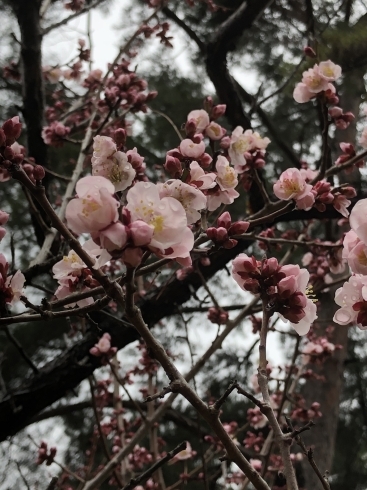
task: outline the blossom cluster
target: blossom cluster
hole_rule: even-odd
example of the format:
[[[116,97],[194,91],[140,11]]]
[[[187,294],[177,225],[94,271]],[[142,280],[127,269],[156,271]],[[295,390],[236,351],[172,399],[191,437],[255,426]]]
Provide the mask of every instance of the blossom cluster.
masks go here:
[[[250,257],[245,254],[240,254],[233,262],[232,275],[241,288],[254,294],[260,294],[267,302],[272,312],[277,312],[284,321],[289,321],[291,325],[299,335],[305,335],[309,330],[311,325],[317,317],[315,302],[307,296],[308,288],[309,274],[306,269],[302,269],[297,265],[288,265],[280,266],[276,258],[265,259],[261,262],[256,260],[254,256]]]
[[[302,81],[296,85],[293,94],[294,99],[299,103],[303,103],[307,102],[313,98],[317,97],[318,94],[323,94],[327,99],[329,101],[333,103],[337,103],[336,89],[332,83],[340,78],[342,71],[340,66],[333,63],[332,61],[328,60],[329,61],[324,61],[319,64],[315,64],[313,68],[308,69],[307,71],[303,72]]]
[[[362,329],[367,329],[367,222],[366,218],[367,208],[367,199],[363,199],[358,202],[353,209],[350,216],[350,222],[351,230],[344,236],[342,256],[347,262],[353,274],[347,282],[335,292],[335,301],[341,308],[337,310],[334,316],[334,321],[339,324],[344,325],[355,324]]]
[[[331,184],[324,179],[317,181],[313,186],[310,182],[317,178],[318,172],[308,169],[304,169],[290,168],[283,172],[278,180],[273,187],[274,194],[281,200],[289,201],[293,199],[297,208],[303,210],[307,211],[314,207],[322,212],[326,210],[326,205],[330,204],[345,217],[349,216],[348,208],[352,202],[347,198],[353,198],[356,194],[355,189],[349,186],[344,186],[332,188]]]

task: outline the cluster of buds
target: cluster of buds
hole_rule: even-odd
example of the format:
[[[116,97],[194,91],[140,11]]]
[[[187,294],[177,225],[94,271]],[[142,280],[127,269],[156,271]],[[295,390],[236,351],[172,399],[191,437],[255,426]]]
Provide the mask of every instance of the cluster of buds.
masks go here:
[[[117,347],[111,347],[111,337],[109,333],[104,333],[97,343],[89,350],[90,354],[96,357],[102,357],[102,364],[106,364],[109,358],[113,357],[117,351]]]
[[[260,232],[259,235],[260,237],[269,238],[275,238],[276,236],[274,227],[272,227],[267,229]],[[259,248],[265,251],[269,250],[269,244],[265,241],[258,240],[258,244]],[[271,243],[271,250],[280,250],[282,246],[278,243]]]
[[[211,99],[211,105],[210,114],[204,109],[191,111],[188,115],[185,127],[185,131],[188,138],[193,138],[197,134],[203,135],[214,141],[218,141],[222,139],[226,133],[227,130],[214,121],[225,113],[226,107],[225,105],[221,105],[213,106],[213,103]]]
[[[215,307],[211,307],[208,311],[208,319],[213,323],[219,325],[225,325],[227,322],[229,317],[228,312],[227,312],[220,308]]]
[[[230,212],[224,212],[217,220],[217,227],[211,227],[206,230],[207,235],[215,244],[223,247],[227,249],[232,248],[237,245],[238,241],[230,237],[235,235],[239,235],[245,233],[249,227],[250,223],[245,221],[237,221],[232,224]]]
[[[42,441],[39,447],[38,452],[38,456],[36,462],[37,465],[42,465],[45,461],[47,466],[50,466],[54,461],[57,451],[56,447],[51,447],[48,451],[48,446],[46,442]]]
[[[324,362],[335,352],[335,350],[342,348],[340,345],[336,345],[332,343],[325,337],[316,337],[316,338],[308,342],[304,347],[302,352],[303,356],[303,364],[315,363],[320,364]]]
[[[133,471],[137,471],[142,470],[144,466],[152,463],[153,457],[151,453],[144,447],[137,445],[133,449],[132,453],[129,454],[128,459],[130,466]]]
[[[155,33],[156,37],[160,39],[161,44],[163,44],[167,47],[172,48],[173,46],[170,41],[174,38],[166,35],[169,30],[169,25],[166,21],[162,23],[158,23],[152,27],[144,23],[140,28],[140,32],[143,33],[145,38],[149,38]]]
[[[164,166],[165,170],[174,178],[180,178],[182,175],[184,170],[189,168],[192,162],[196,162],[204,169],[208,168],[212,161],[212,157],[207,153],[205,151],[205,143],[201,134],[197,134],[191,139],[185,139],[181,142],[179,147],[168,151],[166,155],[166,160]]]
[[[249,423],[253,428],[258,429],[265,427],[267,423],[267,418],[264,416],[259,407],[254,407],[256,408],[249,408],[247,411],[247,420]]]
[[[249,257],[245,254],[240,254],[233,262],[232,275],[241,288],[254,294],[259,294],[267,301],[268,307],[272,312],[277,312],[284,321],[288,320],[299,335],[305,335],[309,330],[312,323],[317,318],[315,302],[307,296],[308,290],[307,286],[309,278],[309,272],[305,269],[300,269],[299,266],[291,265],[280,266],[276,258],[264,259],[261,262],[256,260],[254,256]]]
[[[129,62],[123,59],[120,63],[115,65],[112,71],[112,74],[106,81],[104,93],[106,99],[98,101],[99,110],[106,111],[111,109],[120,107],[124,112],[129,111],[135,113],[142,111],[146,113],[147,109],[146,104],[157,96],[157,92],[153,91],[148,93],[144,93],[147,88],[147,83],[145,80],[138,78],[137,74],[133,71],[129,70]]]
[[[342,130],[346,129],[355,118],[354,114],[352,112],[348,112],[344,113],[341,107],[335,106],[333,106],[335,107],[329,108],[328,112],[331,118],[335,125],[338,129]]]
[[[345,163],[351,159],[356,156],[356,152],[354,146],[350,143],[343,142],[339,145],[343,153],[343,154],[339,156],[337,160],[335,161],[335,165],[341,165]],[[347,173],[351,173],[355,167],[359,168],[363,167],[364,163],[363,159],[360,160],[347,168],[345,168],[345,172]],[[366,142],[366,146],[367,148],[367,144]],[[361,146],[363,146],[362,143]]]
[[[264,437],[262,433],[260,432],[257,434],[247,430],[245,439],[243,440],[243,444],[246,449],[251,449],[256,452],[260,452],[264,443]]]
[[[316,418],[321,418],[322,414],[320,410],[320,403],[314,401],[308,409],[304,406],[306,401],[301,397],[297,400],[297,408],[293,409],[290,415],[291,419],[297,419],[303,422],[307,422]]]
[[[297,208],[308,211],[313,207],[317,208],[321,212],[326,211],[326,205],[330,204],[345,217],[349,216],[348,208],[352,202],[347,198],[352,198],[356,196],[356,190],[350,186],[341,186],[336,188],[332,188],[330,183],[324,180],[319,181],[313,186],[310,182],[317,176],[317,172],[310,169],[304,169],[290,168],[283,172],[278,180],[273,187],[274,193],[279,199],[287,201],[294,200]]]
[[[62,147],[70,132],[71,128],[58,121],[53,121],[49,126],[45,126],[42,131],[42,137],[45,143],[48,145],[56,147]]]

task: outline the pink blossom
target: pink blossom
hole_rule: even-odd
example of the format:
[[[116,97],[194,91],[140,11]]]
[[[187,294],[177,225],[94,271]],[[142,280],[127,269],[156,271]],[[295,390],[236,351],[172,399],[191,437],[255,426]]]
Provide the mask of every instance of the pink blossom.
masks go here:
[[[112,138],[105,136],[96,135],[93,139],[94,139],[93,148],[92,165],[102,164],[105,160],[110,158],[117,150],[116,144]]]
[[[98,242],[103,248],[110,252],[122,249],[126,244],[128,240],[128,234],[127,227],[119,221],[115,222],[100,231],[91,234],[94,241]]]
[[[102,357],[104,356],[108,358],[116,354],[117,350],[117,348],[115,347],[111,347],[111,337],[109,333],[104,333],[97,343],[89,350],[90,354],[95,356],[98,357]]]
[[[132,221],[141,220],[153,227],[153,236],[148,248],[156,249],[163,255],[174,258],[187,256],[193,245],[193,235],[191,231],[187,226],[187,220],[185,211],[182,205],[178,200],[171,197],[166,197],[160,198],[158,187],[152,183],[144,182],[138,182],[127,194],[127,209],[131,214]],[[185,255],[181,255],[181,250],[185,250]]]
[[[324,78],[330,82],[336,81],[337,79],[341,77],[342,70],[340,66],[335,64],[330,60],[326,61],[320,62],[319,67],[319,74],[324,77]]]
[[[292,321],[289,317],[290,324],[300,336],[307,334],[311,325],[317,319],[317,310],[316,306],[312,300],[308,298],[306,293],[310,275],[306,269],[302,269],[297,265],[290,264],[281,267],[281,272],[287,275],[285,278],[280,280],[278,288],[280,293],[287,291],[288,292],[287,296],[292,302],[297,301],[302,310],[301,314],[298,315],[297,321]],[[287,316],[286,309],[279,308],[278,315],[285,321],[285,316]],[[284,306],[288,306],[285,303]]]
[[[319,93],[328,89],[329,83],[329,79],[325,77],[321,71],[319,66],[316,63],[313,68],[308,69],[307,71],[303,72],[302,83],[304,83],[309,91],[310,92],[315,94]],[[328,71],[327,67],[325,67],[325,71]]]
[[[197,222],[201,217],[199,211],[206,208],[207,202],[207,198],[200,190],[195,188],[176,179],[177,180],[170,180],[163,184],[158,184],[159,194],[161,199],[165,197],[172,197],[178,200],[182,205],[185,210],[188,224]]]
[[[219,186],[222,191],[233,189],[238,185],[237,173],[234,168],[230,166],[230,164],[227,159],[223,156],[218,156],[216,165],[217,175],[217,182]]]
[[[306,183],[304,178],[299,170],[294,167],[283,172],[278,181],[273,185],[274,194],[281,200],[287,200],[295,199],[297,207],[301,209],[309,210],[312,206],[315,200],[312,190],[312,186]]]
[[[8,295],[12,297],[11,301],[6,301],[11,305],[20,300],[20,297],[24,294],[23,289],[25,281],[25,277],[19,269],[14,275],[8,276],[5,285],[9,290]]]
[[[309,101],[314,97],[315,97],[315,94],[310,91],[305,83],[299,82],[296,86],[293,92],[293,96],[294,100],[298,103],[305,103]]]
[[[187,440],[186,443],[186,448],[175,455],[172,459],[170,463],[171,464],[178,461],[182,461],[193,458],[196,454],[196,451],[193,451],[193,450],[189,442]]]
[[[355,322],[360,329],[367,328],[366,314],[367,298],[367,276],[359,275],[354,275],[340,288],[338,288],[335,294],[335,303],[342,307],[336,311],[333,321],[341,325],[348,325]],[[364,311],[362,310],[360,306],[364,307]]]
[[[352,210],[350,216],[349,220],[351,228],[362,241],[367,245],[367,222],[366,218],[367,214],[367,199],[359,200]]]
[[[52,146],[59,147],[63,145],[65,139],[70,132],[71,129],[60,122],[54,121],[50,125],[43,128],[42,133],[42,137],[45,143]]]
[[[206,111],[202,109],[203,110],[194,110],[189,113],[187,117],[187,121],[194,120],[195,124],[196,124],[196,133],[203,133],[206,128],[209,124],[210,122],[209,115]]]
[[[192,161],[190,165],[190,185],[194,185],[198,188],[202,190],[209,189],[215,187],[216,174],[212,172],[210,173],[205,173],[205,172],[196,161]]]
[[[246,159],[244,155],[246,152],[250,152],[256,149],[261,150],[265,150],[270,142],[269,138],[262,138],[256,131],[254,134],[252,130],[248,130],[244,131],[242,127],[238,125],[232,133],[230,140],[230,146],[228,151],[232,164],[236,166],[246,166]]]
[[[180,143],[180,147],[179,147],[181,154],[185,157],[196,159],[202,156],[205,151],[205,144],[203,140],[198,143],[193,142],[191,139],[185,139]]]
[[[345,217],[347,218],[349,216],[349,212],[347,208],[351,205],[351,201],[347,199],[344,195],[340,194],[335,194],[335,197],[333,201],[333,207],[338,211]]]
[[[90,176],[80,179],[76,185],[76,190],[78,197],[69,202],[66,209],[66,218],[69,228],[74,232],[78,234],[85,232],[97,232],[110,225],[118,220],[118,210],[119,204],[113,196],[115,190],[113,184],[104,177]]]
[[[209,137],[212,140],[219,140],[226,134],[226,130],[221,126],[213,121],[206,127],[205,131],[205,135]]]
[[[126,154],[120,151],[117,151],[108,158],[102,160],[102,157],[98,157],[98,163],[93,163],[93,157],[92,160],[92,174],[95,176],[101,176],[110,180],[115,187],[115,192],[124,190],[130,187],[137,173],[129,162]]]
[[[154,227],[140,220],[136,220],[130,224],[129,229],[131,236],[133,242],[135,246],[140,247],[149,245],[153,236],[154,231]]]
[[[219,190],[216,192],[207,196],[207,208],[209,211],[213,211],[217,209],[221,204],[232,204],[237,197],[239,197],[239,193],[234,189],[227,189],[229,190],[221,191]]]

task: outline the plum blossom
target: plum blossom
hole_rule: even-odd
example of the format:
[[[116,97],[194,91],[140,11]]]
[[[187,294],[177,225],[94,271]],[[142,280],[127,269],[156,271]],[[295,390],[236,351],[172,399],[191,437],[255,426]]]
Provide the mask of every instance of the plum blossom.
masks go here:
[[[196,159],[202,156],[205,151],[205,145],[204,141],[196,142],[195,142],[190,139],[184,139],[180,144],[179,148],[182,155],[185,157]]]
[[[163,184],[158,184],[159,194],[161,199],[165,197],[172,197],[178,200],[182,205],[185,210],[188,224],[196,223],[201,217],[199,211],[207,207],[207,198],[200,190],[195,188],[176,179],[177,180],[170,180]]]
[[[308,210],[312,207],[315,201],[315,197],[312,191],[312,185],[306,183],[305,179],[297,168],[290,168],[283,172],[278,181],[273,185],[274,194],[281,200],[287,200],[295,199],[297,208]]]
[[[1,226],[5,224],[6,224],[9,218],[9,214],[4,211],[1,211],[0,209],[0,241],[3,239],[6,233],[6,229]]]
[[[239,195],[235,188],[238,184],[238,175],[235,169],[233,168],[225,157],[219,156],[216,163],[217,177],[216,179],[217,187],[209,191],[207,199],[208,201],[208,210],[213,211],[218,208],[222,204],[232,204]]]
[[[90,354],[96,357],[102,357],[106,358],[106,360],[116,354],[117,350],[117,348],[115,347],[111,347],[111,335],[108,333],[104,333],[97,343],[89,350]]]
[[[205,110],[201,109],[202,110],[194,110],[189,113],[187,117],[187,121],[193,120],[195,122],[196,128],[196,133],[203,133],[209,124],[210,122],[209,115]]]
[[[337,99],[335,96],[335,87],[330,82],[336,81],[341,75],[341,67],[328,60],[329,61],[321,62],[319,65],[315,64],[314,67],[309,69],[303,73],[302,81],[296,85],[293,94],[295,101],[299,103],[303,103],[307,102],[323,91],[331,103],[337,103]]]
[[[116,144],[112,138],[105,136],[97,136],[94,138],[92,162],[92,174],[95,176],[101,176],[110,180],[114,184],[116,192],[124,190],[128,187],[130,187],[136,175],[136,171],[128,160],[127,154],[117,150]]]
[[[118,211],[119,203],[113,196],[115,189],[112,183],[107,179],[103,177],[93,176],[88,176],[79,180],[76,185],[77,198],[71,200],[66,207],[66,218],[68,226],[74,233],[95,232],[99,231],[118,220]]]
[[[356,234],[360,240],[367,244],[367,222],[366,218],[367,212],[367,199],[363,199],[358,201],[351,212],[349,220],[350,221],[350,225],[352,229]]]
[[[246,166],[246,159],[244,155],[246,152],[250,152],[256,149],[261,150],[265,150],[270,142],[270,139],[266,137],[262,138],[258,133],[251,130],[244,130],[240,125],[233,130],[230,140],[230,145],[228,151],[232,164],[236,166]]]
[[[215,181],[217,176],[214,172],[206,173],[205,172],[196,161],[192,161],[190,165],[190,182],[189,180],[190,185],[193,185],[202,190],[204,190],[212,188],[216,185]]]
[[[62,280],[71,274],[74,275],[80,275],[82,269],[87,267],[80,257],[72,250],[71,250],[68,255],[63,257],[63,259],[55,264],[52,269],[54,274],[53,279]],[[82,247],[95,262],[93,268],[98,269],[107,263],[112,257],[106,250],[101,248],[91,239],[84,243]]]
[[[11,297],[10,301],[5,301],[11,305],[20,300],[20,298],[23,294],[23,289],[25,281],[25,277],[22,272],[18,270],[15,274],[7,277],[5,284],[5,286],[8,290],[7,294]]]
[[[185,210],[180,202],[176,199],[172,197],[166,197],[160,198],[158,187],[152,183],[142,182],[138,182],[133,188],[128,191],[126,199],[128,203],[126,208],[131,214],[132,221],[140,220],[148,224],[153,230],[152,238],[149,244],[149,248],[161,255],[173,258],[185,258],[189,259],[189,255],[194,243],[194,238],[192,232],[187,226],[187,219]]]
[[[205,131],[205,135],[209,137],[210,139],[215,141],[220,139],[226,134],[226,130],[221,126],[213,121],[206,127]]]
[[[280,272],[286,274],[286,277],[280,280],[278,285],[279,303],[278,314],[284,321],[288,320],[297,333],[302,336],[307,334],[311,325],[317,318],[317,309],[314,301],[307,296],[308,290],[308,286],[310,275],[306,269],[302,269],[297,265],[289,265],[282,266]]]
[[[333,321],[341,325],[357,324],[360,329],[367,329],[367,277],[359,274],[355,274],[340,288],[338,288],[335,294],[335,301],[341,308],[336,311]]]

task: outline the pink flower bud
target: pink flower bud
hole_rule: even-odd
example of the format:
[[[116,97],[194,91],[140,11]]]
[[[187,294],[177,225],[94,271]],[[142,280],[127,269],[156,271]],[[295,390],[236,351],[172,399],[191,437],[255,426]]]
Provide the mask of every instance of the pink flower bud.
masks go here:
[[[345,142],[341,142],[340,145],[339,145],[342,151],[347,154],[353,156],[355,155],[355,151],[354,146],[350,143]]]
[[[142,221],[138,220],[130,224],[129,228],[134,245],[139,247],[141,246],[145,246],[149,244],[152,238],[154,230],[153,227]]]
[[[230,236],[233,235],[241,234],[246,232],[250,225],[250,223],[245,221],[238,221],[234,223],[233,223],[229,229],[229,234]]]
[[[183,169],[181,163],[178,158],[173,157],[169,155],[167,155],[165,164],[164,165],[165,170],[173,177],[175,178],[179,178],[182,174]]]
[[[4,157],[9,160],[12,160],[14,156],[14,152],[10,146],[6,146],[3,153]]]
[[[187,121],[185,125],[185,131],[188,138],[190,138],[194,136],[196,132],[197,128],[196,120],[195,119],[191,119]]]
[[[230,147],[231,143],[231,138],[228,136],[226,136],[222,138],[220,142],[220,147],[223,149],[228,149]]]
[[[116,221],[118,222],[112,224],[92,235],[92,238],[98,237],[101,247],[109,251],[120,250],[126,245],[128,238],[128,234],[127,229],[120,221]]]
[[[214,120],[218,119],[220,117],[225,114],[226,109],[226,105],[224,104],[220,104],[215,106],[214,106],[211,112],[211,118]]]
[[[336,107],[329,108],[328,112],[329,114],[332,118],[336,118],[340,117],[343,113],[343,110],[341,108],[336,106]]]
[[[14,143],[15,140],[18,139],[21,133],[22,124],[20,123],[18,115],[14,117],[5,121],[2,127],[8,141],[12,141],[11,142],[10,144]]]
[[[228,234],[226,228],[220,227],[218,228],[217,229],[217,241],[221,241],[219,242],[226,240],[228,238]]]
[[[113,138],[116,143],[118,149],[119,149],[125,145],[126,141],[126,130],[121,128],[120,128],[116,130],[113,135]]]
[[[211,227],[206,230],[206,233],[209,239],[213,240],[211,241],[216,241],[217,239],[217,229],[215,227]]]
[[[45,176],[45,172],[44,168],[40,165],[36,165],[33,169],[33,175],[36,180],[37,181],[41,181]]]
[[[231,217],[229,211],[225,212],[220,216],[218,218],[217,223],[218,227],[222,227],[227,229],[230,227],[231,223]]]

